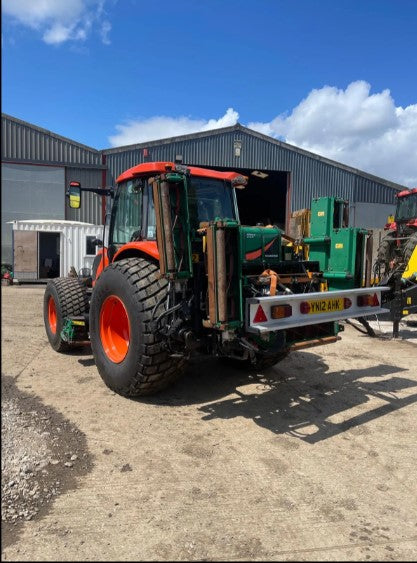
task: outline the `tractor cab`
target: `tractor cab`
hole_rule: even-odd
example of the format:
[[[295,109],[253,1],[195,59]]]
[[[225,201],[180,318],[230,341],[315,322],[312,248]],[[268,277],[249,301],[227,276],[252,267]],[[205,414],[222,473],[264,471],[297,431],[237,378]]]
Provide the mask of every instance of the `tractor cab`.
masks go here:
[[[238,176],[236,173],[220,172],[193,167],[187,167],[167,162],[142,163],[128,170],[117,179],[117,184],[111,216],[108,246],[108,254],[110,262],[116,255],[120,258],[120,251],[129,252],[136,246],[140,250],[145,242],[150,249],[149,242],[153,245],[155,253],[157,253],[157,227],[158,217],[161,212],[156,209],[160,201],[159,190],[154,187],[162,181],[169,187],[169,198],[165,200],[165,222],[169,222],[171,231],[183,239],[189,232],[193,238],[201,223],[218,218],[235,221],[239,220],[236,198],[232,182]]]
[[[410,190],[404,190],[397,194],[397,201],[395,215],[387,225],[385,230],[395,231],[399,230],[399,234],[402,234],[402,231],[415,228],[417,229],[417,187]]]
[[[417,188],[414,188],[413,190],[400,192],[398,196],[395,219],[397,223],[411,223],[417,225]]]

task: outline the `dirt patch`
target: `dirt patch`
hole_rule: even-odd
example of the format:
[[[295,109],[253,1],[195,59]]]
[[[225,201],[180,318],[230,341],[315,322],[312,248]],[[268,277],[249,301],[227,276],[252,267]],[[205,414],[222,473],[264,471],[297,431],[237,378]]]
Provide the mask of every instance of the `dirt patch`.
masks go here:
[[[16,541],[24,521],[41,518],[50,508],[55,498],[64,492],[77,487],[77,478],[88,473],[93,467],[92,459],[87,449],[85,435],[75,426],[54,409],[46,406],[35,396],[21,391],[17,388],[13,377],[2,375],[1,383],[2,399],[2,492],[1,504],[2,516],[2,545],[6,547]]]
[[[249,373],[222,366],[212,357],[190,362],[182,379],[158,396],[130,401],[110,391],[101,380],[89,349],[59,355],[50,348],[43,324],[43,288],[2,287],[2,370],[13,378],[19,390],[38,398],[37,406],[20,407],[21,412],[56,413],[43,429],[55,433],[57,411],[84,433],[60,432],[59,440],[76,435],[79,448],[85,447],[84,434],[95,463],[91,472],[79,478],[76,459],[73,467],[66,467],[67,452],[83,456],[67,444],[51,452],[61,463],[47,466],[47,471],[58,471],[47,483],[72,487],[67,493],[54,495],[45,508],[29,520],[7,525],[20,532],[16,542],[3,548],[3,561],[200,561],[275,560],[332,561],[415,561],[417,542],[416,448],[417,420],[416,346],[403,340],[372,339],[347,326],[340,342],[294,353],[268,371]],[[71,483],[64,485],[64,476],[75,477]],[[50,404],[56,411],[44,409]]]

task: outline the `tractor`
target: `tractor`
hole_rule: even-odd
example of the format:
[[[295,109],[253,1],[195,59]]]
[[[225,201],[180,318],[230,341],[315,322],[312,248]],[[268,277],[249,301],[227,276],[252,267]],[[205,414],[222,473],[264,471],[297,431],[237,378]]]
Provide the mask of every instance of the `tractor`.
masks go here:
[[[382,240],[378,250],[376,265],[377,273],[381,279],[393,271],[399,268],[405,269],[417,245],[417,187],[410,190],[403,190],[396,195],[397,202],[396,207],[395,216],[391,216],[384,228],[388,233]]]
[[[103,241],[97,241],[98,249],[90,276],[55,278],[47,283],[44,298],[44,319],[47,336],[54,350],[61,352],[90,343],[97,368],[107,387],[124,396],[150,395],[166,387],[181,374],[190,357],[211,355],[244,368],[263,370],[282,360],[291,351],[336,342],[343,327],[339,320],[382,313],[383,287],[360,287],[360,272],[324,272],[320,259],[307,260],[298,243],[277,226],[263,223],[252,226],[240,224],[236,190],[245,189],[249,179],[236,172],[212,170],[168,162],[144,162],[122,173],[117,180],[116,188],[82,188],[79,182],[71,182],[66,193],[70,208],[80,209],[83,191],[90,191],[113,198],[109,226],[104,225]],[[343,230],[343,237],[321,250],[320,240],[334,240],[320,234],[323,223],[333,226],[340,214],[334,210],[328,222],[327,209],[317,213],[320,222],[316,244],[317,256],[325,256],[327,252],[344,253],[343,246],[350,245],[357,256],[359,248]],[[347,279],[345,287],[329,288],[328,280]]]

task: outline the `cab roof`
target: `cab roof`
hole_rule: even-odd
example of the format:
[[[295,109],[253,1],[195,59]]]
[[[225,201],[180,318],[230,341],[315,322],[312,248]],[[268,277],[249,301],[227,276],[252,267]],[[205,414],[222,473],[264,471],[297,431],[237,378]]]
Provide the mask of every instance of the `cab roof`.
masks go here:
[[[404,190],[398,193],[397,196],[397,197],[401,198],[402,197],[408,196],[411,194],[417,193],[417,186],[416,188],[412,188],[408,190]]]
[[[120,183],[127,180],[142,176],[146,176],[150,174],[161,173],[165,173],[171,170],[175,170],[176,164],[172,162],[162,161],[164,162],[148,162],[140,164],[129,169],[124,172],[117,178],[116,182]],[[197,176],[230,181],[237,177],[242,176],[242,175],[236,172],[230,171],[225,172],[191,166],[187,166],[192,176]]]

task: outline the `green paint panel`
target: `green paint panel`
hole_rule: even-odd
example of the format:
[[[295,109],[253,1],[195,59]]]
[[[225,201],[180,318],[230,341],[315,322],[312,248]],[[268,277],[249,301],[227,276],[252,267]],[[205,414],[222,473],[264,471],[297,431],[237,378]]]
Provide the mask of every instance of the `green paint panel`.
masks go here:
[[[350,289],[355,287],[355,281],[354,277],[356,265],[356,252],[359,229],[348,228],[344,229],[334,230],[331,237],[330,248],[330,257],[327,271],[325,275],[328,279],[329,289]]]
[[[329,258],[330,252],[329,253],[330,244],[330,240],[328,243],[324,242],[315,243],[311,242],[309,248],[310,248],[309,253],[309,260],[314,261],[318,261],[320,265],[320,270],[324,271],[328,269]]]
[[[334,208],[333,198],[316,198],[312,200],[311,211],[311,220],[310,237],[329,236],[332,225],[333,210]]]
[[[342,289],[349,289],[360,286],[362,281],[362,271],[364,244],[366,231],[358,228],[340,228],[343,218],[343,210],[344,200],[337,198],[317,198],[312,201],[311,214],[311,236],[303,241],[309,245],[309,260],[318,261],[325,277],[331,290]]]
[[[256,265],[259,269],[259,265],[265,268],[270,267],[277,263],[281,260],[281,237],[282,231],[276,228],[252,227],[240,226],[240,258],[242,265],[247,266]]]
[[[346,228],[348,229],[342,229],[334,230],[331,237],[330,250],[330,258],[328,270],[330,271],[343,272],[354,275],[353,274],[355,270],[356,246],[358,233],[361,229]]]
[[[310,237],[317,237],[330,236],[332,229],[338,227],[342,227],[341,218],[341,206],[344,202],[343,199],[331,197],[322,197],[312,199],[311,212],[311,216]]]

